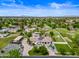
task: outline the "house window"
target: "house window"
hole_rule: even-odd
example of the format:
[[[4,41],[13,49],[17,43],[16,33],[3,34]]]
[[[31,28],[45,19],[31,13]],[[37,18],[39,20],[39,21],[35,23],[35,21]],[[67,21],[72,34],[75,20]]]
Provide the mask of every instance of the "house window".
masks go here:
[[[44,42],[41,43],[44,44]]]
[[[4,50],[1,50],[1,53],[4,53]]]
[[[46,42],[45,43],[46,45]]]
[[[52,45],[52,42],[51,43]]]

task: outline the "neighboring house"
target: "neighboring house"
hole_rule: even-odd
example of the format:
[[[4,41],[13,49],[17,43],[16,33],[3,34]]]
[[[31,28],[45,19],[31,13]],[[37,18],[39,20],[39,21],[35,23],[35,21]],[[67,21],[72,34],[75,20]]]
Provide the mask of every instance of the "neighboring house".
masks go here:
[[[66,23],[73,24],[76,23],[72,20],[66,20],[65,24]]]
[[[39,32],[34,32],[36,33],[33,33],[31,38],[29,39],[33,42],[32,43],[36,44],[36,42],[42,40],[42,38],[39,34]]]
[[[36,29],[35,27],[29,28],[28,26],[24,26],[24,30],[27,32],[28,32],[32,31]]]
[[[20,44],[23,39],[23,36],[19,36],[15,38],[15,39],[11,42],[15,44]]]
[[[6,33],[2,34],[1,32],[0,37],[1,38],[3,38],[9,35],[9,33]]]
[[[31,30],[30,31],[36,30],[36,28],[34,27],[29,29]]]
[[[31,32],[29,30],[29,27],[28,26],[24,26],[24,30],[27,32]]]
[[[8,44],[7,46],[0,50],[0,56],[8,56],[8,53],[9,51],[17,49],[18,50],[21,52],[21,46],[18,44]]]
[[[8,32],[8,28],[4,28],[4,26],[1,30],[0,28],[0,32]]]
[[[21,28],[18,26],[11,26],[13,27],[9,27],[8,32],[16,32]]]
[[[31,38],[29,39],[33,42],[31,43],[38,44],[48,44],[48,45],[52,44],[52,40],[51,37],[47,36],[43,37],[40,36],[38,32],[34,32],[36,33],[33,33]]]

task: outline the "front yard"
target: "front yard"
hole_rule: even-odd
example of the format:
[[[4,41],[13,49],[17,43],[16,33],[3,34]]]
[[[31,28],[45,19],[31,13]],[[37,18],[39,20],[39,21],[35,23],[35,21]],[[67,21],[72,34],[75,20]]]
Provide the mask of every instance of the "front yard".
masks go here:
[[[9,44],[12,40],[16,38],[18,36],[10,36],[12,37],[0,38],[0,49],[1,49]]]

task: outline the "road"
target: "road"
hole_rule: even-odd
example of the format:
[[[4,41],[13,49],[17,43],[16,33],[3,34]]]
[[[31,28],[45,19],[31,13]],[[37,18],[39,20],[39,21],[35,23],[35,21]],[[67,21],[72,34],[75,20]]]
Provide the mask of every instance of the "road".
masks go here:
[[[27,39],[24,39],[22,42],[22,44],[24,48],[23,49],[22,56],[29,56],[28,51],[32,49],[32,45],[31,47],[28,43],[27,45]]]

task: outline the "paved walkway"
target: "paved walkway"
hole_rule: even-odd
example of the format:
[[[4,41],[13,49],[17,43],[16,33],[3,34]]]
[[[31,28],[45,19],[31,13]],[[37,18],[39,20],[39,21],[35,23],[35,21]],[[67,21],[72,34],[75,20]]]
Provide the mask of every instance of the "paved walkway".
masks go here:
[[[67,41],[66,41],[60,33],[60,31],[59,33],[56,29],[56,31],[61,37],[67,44],[70,48],[71,48]]]
[[[52,42],[55,44],[69,44],[66,42]]]
[[[27,39],[24,39],[22,42],[22,44],[24,47],[22,54],[22,56],[29,56],[28,51],[32,49],[32,46],[28,45],[27,43]]]

